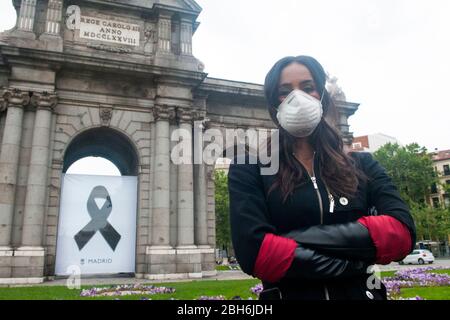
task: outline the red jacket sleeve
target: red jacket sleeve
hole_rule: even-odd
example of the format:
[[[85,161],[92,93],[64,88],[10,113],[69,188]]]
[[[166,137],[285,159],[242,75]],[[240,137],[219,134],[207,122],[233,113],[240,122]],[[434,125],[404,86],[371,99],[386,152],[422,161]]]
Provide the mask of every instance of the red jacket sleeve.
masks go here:
[[[393,217],[386,215],[380,215],[378,216],[366,216],[359,219],[358,221],[365,226],[368,230],[376,249],[376,263],[383,264],[388,264],[392,262],[401,260],[411,252],[411,236],[407,227],[402,223]]]
[[[267,233],[260,248],[255,265],[254,272],[255,276],[267,282],[274,283],[278,282],[284,276],[291,265],[294,258],[295,250],[297,248],[297,244],[295,240],[290,239]]]

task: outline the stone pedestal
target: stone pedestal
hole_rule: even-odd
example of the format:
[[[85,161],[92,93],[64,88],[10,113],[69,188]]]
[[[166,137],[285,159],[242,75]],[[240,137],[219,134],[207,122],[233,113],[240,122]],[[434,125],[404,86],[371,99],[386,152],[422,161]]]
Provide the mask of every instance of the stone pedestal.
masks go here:
[[[176,249],[155,249],[155,247],[147,247],[147,253],[148,272],[145,276],[146,279],[153,280],[162,280],[193,279],[202,278],[202,251],[194,246],[187,246],[183,247],[180,247]]]
[[[215,249],[210,247],[209,245],[199,245],[198,248],[200,252],[201,256],[201,264],[203,278],[204,277],[214,276],[218,274],[215,268],[216,267],[215,254]]]
[[[175,260],[176,250],[169,246],[163,247],[159,247],[153,246],[151,247],[147,247],[146,253],[148,270],[144,277],[148,279],[156,280],[157,279],[166,279],[168,275],[176,273],[176,267]]]
[[[45,249],[42,247],[20,247],[14,251],[12,277],[17,278],[28,279],[34,283],[44,281],[44,271]]]
[[[2,279],[6,278],[10,278],[12,273],[12,269],[13,249],[10,247],[0,247],[0,284],[2,283]]]
[[[202,278],[201,259],[201,253],[199,249],[195,246],[179,246],[176,251],[176,270],[177,274],[183,275],[187,278]]]
[[[41,247],[21,247],[15,250],[5,247],[0,247],[0,284],[5,285],[36,284],[44,282],[45,277],[44,276],[45,248]]]

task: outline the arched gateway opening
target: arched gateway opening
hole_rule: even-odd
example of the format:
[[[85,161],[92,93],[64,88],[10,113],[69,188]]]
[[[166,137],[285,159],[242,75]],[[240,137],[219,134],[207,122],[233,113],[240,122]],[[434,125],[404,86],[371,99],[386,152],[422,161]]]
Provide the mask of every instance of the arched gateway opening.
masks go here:
[[[110,128],[103,127],[88,130],[75,137],[66,150],[64,158],[63,172],[65,173],[73,163],[83,158],[91,156],[104,158],[115,164],[123,176],[137,176],[138,172],[138,159],[137,152],[128,138],[123,134]]]
[[[58,233],[57,239],[55,275],[70,275],[74,273],[85,275],[129,273],[133,274],[135,270],[136,242],[136,225],[138,156],[132,144],[126,136],[115,130],[108,128],[94,128],[86,131],[75,137],[66,150],[64,158]]]

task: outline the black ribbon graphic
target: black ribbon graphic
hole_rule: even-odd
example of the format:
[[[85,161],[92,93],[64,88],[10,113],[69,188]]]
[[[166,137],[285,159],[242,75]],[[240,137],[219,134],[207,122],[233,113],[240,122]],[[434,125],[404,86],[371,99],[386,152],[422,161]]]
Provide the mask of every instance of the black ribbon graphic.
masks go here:
[[[110,196],[107,190],[104,186],[96,186],[92,191],[87,202],[87,210],[92,219],[87,225],[74,236],[76,242],[80,251],[81,251],[98,230],[100,232],[111,248],[114,252],[117,245],[120,240],[121,236],[107,220],[112,210],[112,204]],[[96,198],[103,198],[106,200],[101,209],[99,209],[94,199]]]

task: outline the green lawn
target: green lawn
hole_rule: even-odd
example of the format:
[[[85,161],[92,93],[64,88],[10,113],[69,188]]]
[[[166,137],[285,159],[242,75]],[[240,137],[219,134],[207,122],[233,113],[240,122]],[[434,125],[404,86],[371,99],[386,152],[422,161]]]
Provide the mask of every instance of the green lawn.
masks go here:
[[[18,287],[0,287],[0,300],[12,299],[13,300],[78,300],[103,299],[107,300],[116,299],[138,300],[144,297],[156,300],[166,300],[171,298],[183,300],[191,300],[199,298],[201,296],[214,296],[223,295],[226,299],[230,299],[237,295],[245,299],[251,297],[256,300],[258,298],[250,292],[250,288],[259,283],[258,279],[251,279],[249,280],[231,280],[227,281],[209,280],[171,283],[155,284],[159,287],[161,286],[175,288],[176,292],[172,294],[144,295],[140,295],[117,297],[80,297],[81,290],[71,290],[63,286],[40,286]],[[450,287],[423,287],[419,288],[401,288],[401,296],[405,298],[420,296],[426,299],[435,300],[450,300]],[[395,271],[381,272],[381,278],[394,276]],[[432,272],[450,274],[450,269],[445,270],[437,270]],[[94,286],[82,286],[84,290]]]
[[[450,269],[445,269],[441,270],[435,270],[429,272],[440,274],[446,274],[450,275]]]
[[[138,300],[144,297],[156,300],[166,300],[172,298],[183,300],[191,300],[199,298],[201,296],[213,296],[222,295],[229,299],[235,296],[239,296],[245,299],[251,297],[254,299],[258,298],[250,292],[250,288],[259,283],[259,280],[251,279],[252,280],[206,281],[197,281],[157,284],[156,286],[161,286],[175,288],[176,292],[172,294],[144,295],[140,295],[117,297],[97,297],[93,298],[85,297],[80,297],[81,290],[71,290],[61,286],[44,286],[0,288],[0,300],[82,300],[99,299],[110,300],[116,298],[134,300]],[[82,286],[83,289],[90,288],[93,286]]]
[[[219,265],[214,268],[218,271],[228,271],[230,270],[229,266]]]
[[[381,278],[388,277],[392,277],[394,276],[396,271],[383,271],[385,272],[381,272]]]
[[[443,287],[428,287],[406,288],[401,288],[401,296],[405,298],[410,298],[414,297],[419,296],[427,300],[450,300],[450,286]]]

